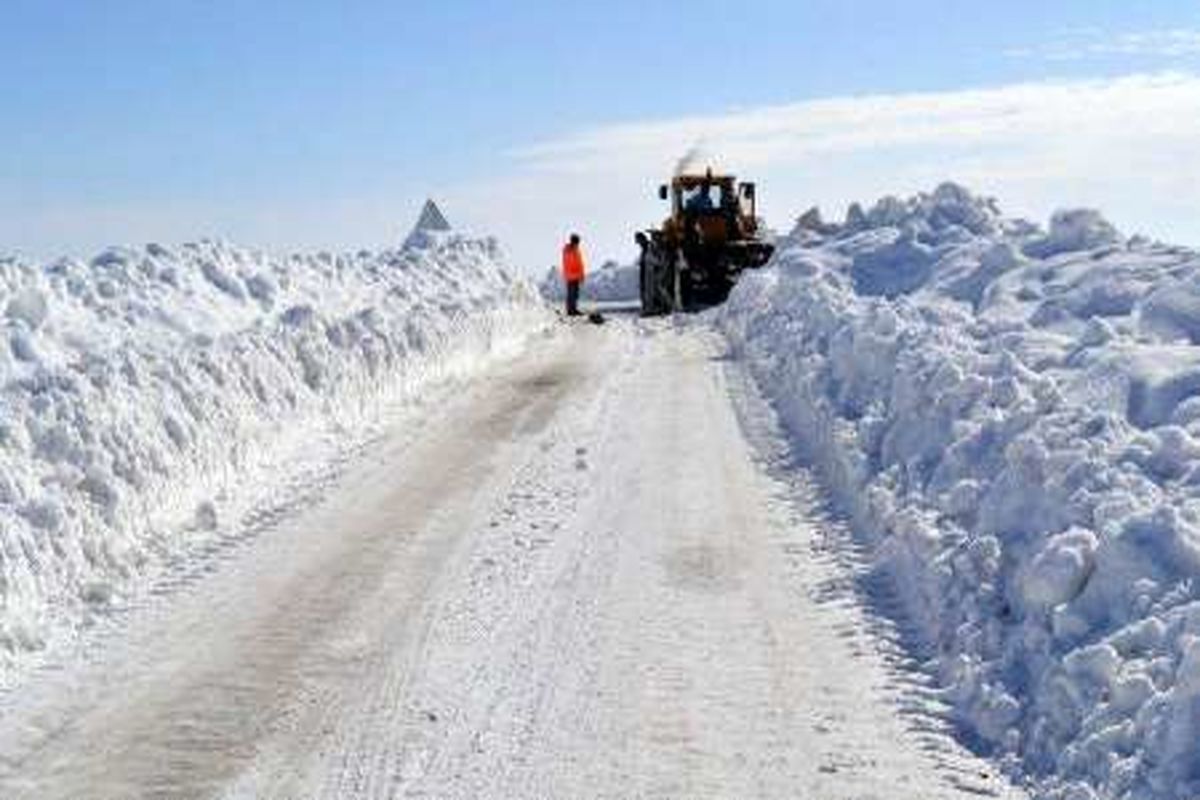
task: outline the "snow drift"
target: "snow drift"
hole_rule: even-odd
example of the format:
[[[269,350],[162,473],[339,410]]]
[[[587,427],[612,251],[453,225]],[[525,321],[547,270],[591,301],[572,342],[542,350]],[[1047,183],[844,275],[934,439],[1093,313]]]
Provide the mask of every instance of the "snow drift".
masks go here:
[[[360,441],[387,405],[433,380],[467,370],[489,355],[513,347],[544,318],[533,287],[509,271],[494,241],[469,240],[446,232],[427,234],[421,246],[376,254],[274,256],[216,243],[110,249],[87,263],[68,258],[43,267],[10,258],[0,261],[0,305],[4,336],[0,352],[0,674],[8,674],[24,655],[83,623],[170,559],[234,519],[248,497],[262,497],[300,464]]]
[[[1053,799],[1200,797],[1200,256],[1194,251],[1123,237],[1094,211],[1055,214],[1048,229],[1003,217],[993,202],[946,184],[932,193],[851,210],[843,225],[813,225],[813,214],[782,242],[771,267],[744,277],[717,319],[866,543],[879,572],[895,577],[918,637],[965,730]]]

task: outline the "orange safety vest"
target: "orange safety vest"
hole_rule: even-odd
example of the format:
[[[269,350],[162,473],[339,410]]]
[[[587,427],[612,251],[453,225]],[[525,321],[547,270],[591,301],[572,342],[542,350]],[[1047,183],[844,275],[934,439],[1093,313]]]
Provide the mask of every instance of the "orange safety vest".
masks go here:
[[[568,244],[563,247],[562,264],[562,269],[564,280],[568,282],[584,280],[585,274],[585,268],[583,256],[580,247]]]

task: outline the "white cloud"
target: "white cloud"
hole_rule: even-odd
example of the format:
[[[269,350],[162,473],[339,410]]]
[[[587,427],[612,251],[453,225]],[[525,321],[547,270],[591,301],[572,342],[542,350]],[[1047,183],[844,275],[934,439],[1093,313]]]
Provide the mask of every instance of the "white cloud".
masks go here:
[[[1178,28],[1135,32],[1107,33],[1092,27],[1064,32],[1051,41],[1037,46],[1010,49],[1007,53],[1010,57],[1043,59],[1050,61],[1077,61],[1118,56],[1129,57],[1179,58],[1200,55],[1200,30]]]
[[[812,204],[840,207],[849,201],[930,188],[944,179],[958,180],[997,196],[1010,211],[1043,216],[1063,204],[1100,206],[1120,226],[1171,239],[1200,242],[1200,76],[1189,73],[1162,73],[1101,80],[1057,81],[948,92],[844,97],[675,119],[615,124],[523,147],[511,153],[514,169],[508,177],[448,192],[449,207],[478,227],[497,231],[521,263],[540,269],[554,260],[557,236],[578,228],[592,244],[593,255],[631,257],[633,230],[653,224],[664,212],[653,193],[681,155],[699,141],[726,168],[758,181],[768,220],[787,229],[791,218]]]

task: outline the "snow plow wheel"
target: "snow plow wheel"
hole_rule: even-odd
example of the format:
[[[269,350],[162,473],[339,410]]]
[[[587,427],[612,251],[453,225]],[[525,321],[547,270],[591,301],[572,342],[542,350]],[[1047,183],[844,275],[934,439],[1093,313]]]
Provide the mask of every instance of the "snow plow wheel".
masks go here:
[[[641,312],[643,316],[658,316],[670,313],[673,306],[672,299],[675,295],[675,272],[673,261],[667,258],[660,248],[643,233],[639,233],[636,238],[641,250],[639,261]]]

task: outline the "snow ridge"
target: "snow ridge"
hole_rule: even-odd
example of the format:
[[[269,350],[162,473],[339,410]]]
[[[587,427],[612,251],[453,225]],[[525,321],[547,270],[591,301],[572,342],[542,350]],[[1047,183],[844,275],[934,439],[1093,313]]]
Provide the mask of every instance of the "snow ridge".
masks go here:
[[[872,551],[878,569],[894,577],[960,723],[1015,772],[1030,775],[1041,797],[1065,800],[1200,797],[1200,459],[1200,253],[1135,238],[1126,240],[1095,211],[1059,212],[1046,229],[1003,216],[994,202],[949,184],[909,199],[886,198],[867,210],[854,205],[843,224],[827,225],[811,212],[782,243],[771,267],[745,276],[716,318]]]
[[[248,497],[261,497],[302,463],[362,441],[387,406],[434,380],[467,372],[491,356],[513,348],[545,319],[534,288],[509,270],[495,242],[444,235],[436,242],[392,252],[276,256],[219,243],[110,249],[87,263],[68,258],[42,267],[12,258],[0,260],[0,300],[4,340],[0,349],[0,677],[8,678],[30,655],[101,614],[175,555],[236,519]]]

